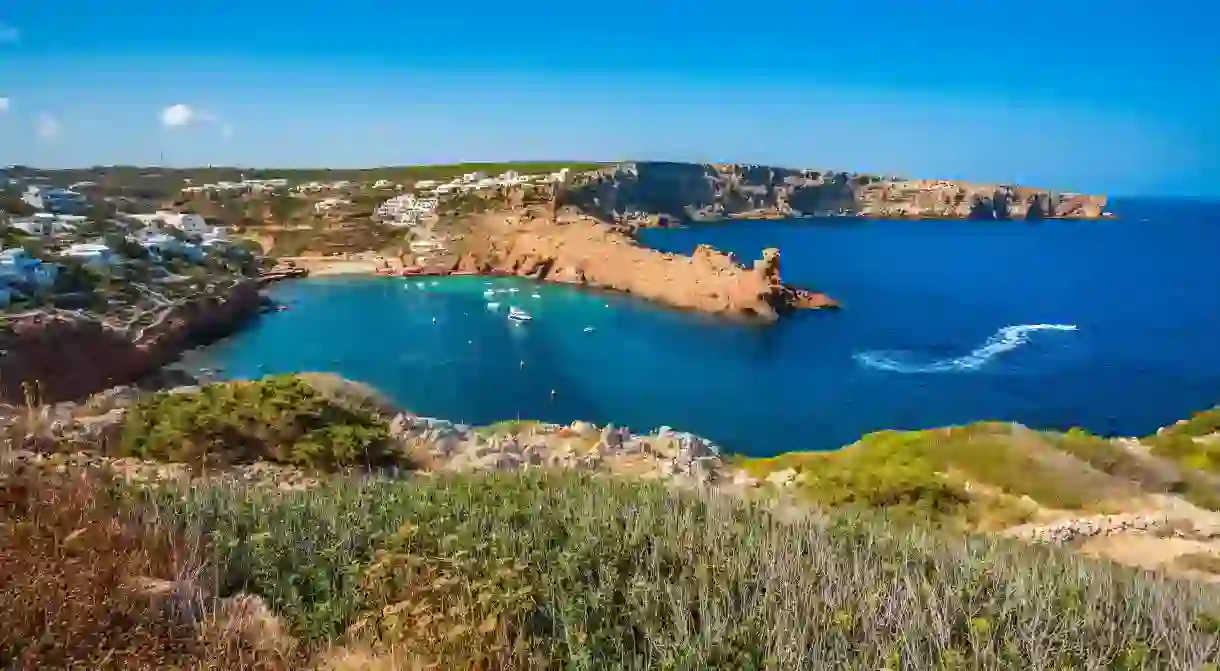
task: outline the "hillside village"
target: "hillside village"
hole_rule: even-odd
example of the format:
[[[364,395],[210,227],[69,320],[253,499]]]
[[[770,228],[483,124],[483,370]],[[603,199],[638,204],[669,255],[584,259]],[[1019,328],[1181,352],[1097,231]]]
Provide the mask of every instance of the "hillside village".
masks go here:
[[[395,180],[384,178],[324,180],[266,176],[211,181],[184,175],[175,181],[155,171],[115,183],[104,170],[92,179],[69,179],[82,176],[11,166],[0,173],[0,309],[18,312],[42,305],[79,304],[82,285],[106,277],[131,279],[132,267],[153,286],[180,283],[185,276],[224,272],[257,272],[263,256],[293,257],[303,253],[346,255],[395,246],[400,266],[427,264],[435,253],[445,252],[446,238],[435,227],[445,210],[460,209],[465,199],[510,187],[545,186],[570,180],[570,167],[528,173],[510,168],[493,177],[483,170],[471,170],[436,179]],[[70,274],[78,280],[69,281],[64,271],[69,267],[82,269]]]

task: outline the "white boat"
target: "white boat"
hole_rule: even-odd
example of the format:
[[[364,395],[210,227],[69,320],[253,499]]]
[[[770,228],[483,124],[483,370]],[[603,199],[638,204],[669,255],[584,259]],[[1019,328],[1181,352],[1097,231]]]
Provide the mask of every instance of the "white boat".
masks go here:
[[[530,321],[533,318],[527,312],[514,306],[509,309],[508,319],[518,322]]]

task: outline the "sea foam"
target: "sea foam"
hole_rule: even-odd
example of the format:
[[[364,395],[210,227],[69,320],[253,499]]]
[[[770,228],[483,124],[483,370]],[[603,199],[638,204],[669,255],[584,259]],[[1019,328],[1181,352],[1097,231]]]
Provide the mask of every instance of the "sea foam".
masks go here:
[[[1024,345],[1029,341],[1029,334],[1038,331],[1077,331],[1077,326],[1066,324],[1025,324],[1006,326],[1000,329],[977,348],[966,355],[960,357],[922,362],[918,361],[915,353],[898,350],[879,350],[856,353],[853,356],[857,362],[866,367],[892,372],[908,374],[925,373],[966,372],[980,369],[995,357]]]

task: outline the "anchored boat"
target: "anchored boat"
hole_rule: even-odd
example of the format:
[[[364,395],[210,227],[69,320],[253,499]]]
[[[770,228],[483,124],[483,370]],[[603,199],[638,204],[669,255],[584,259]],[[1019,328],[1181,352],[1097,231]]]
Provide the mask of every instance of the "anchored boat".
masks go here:
[[[515,322],[526,322],[532,320],[532,316],[524,310],[514,306],[510,308],[508,316],[509,319]]]

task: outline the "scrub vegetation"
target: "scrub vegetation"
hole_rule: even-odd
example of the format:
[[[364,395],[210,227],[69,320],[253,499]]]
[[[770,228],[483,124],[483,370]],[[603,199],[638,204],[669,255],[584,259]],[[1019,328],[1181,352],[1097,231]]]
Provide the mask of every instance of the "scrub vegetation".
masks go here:
[[[675,492],[657,485],[577,475],[462,475],[409,481],[337,477],[312,490],[288,492],[230,484],[132,491],[89,475],[49,478],[8,469],[2,483],[0,589],[0,656],[6,667],[39,668],[85,662],[100,668],[219,668],[748,669],[1203,668],[1220,657],[1220,593],[1207,589],[1015,543],[942,534],[921,526],[899,526],[851,512],[786,522],[736,498]],[[232,603],[265,603],[260,619],[234,620]],[[140,583],[168,586],[141,592]]]

